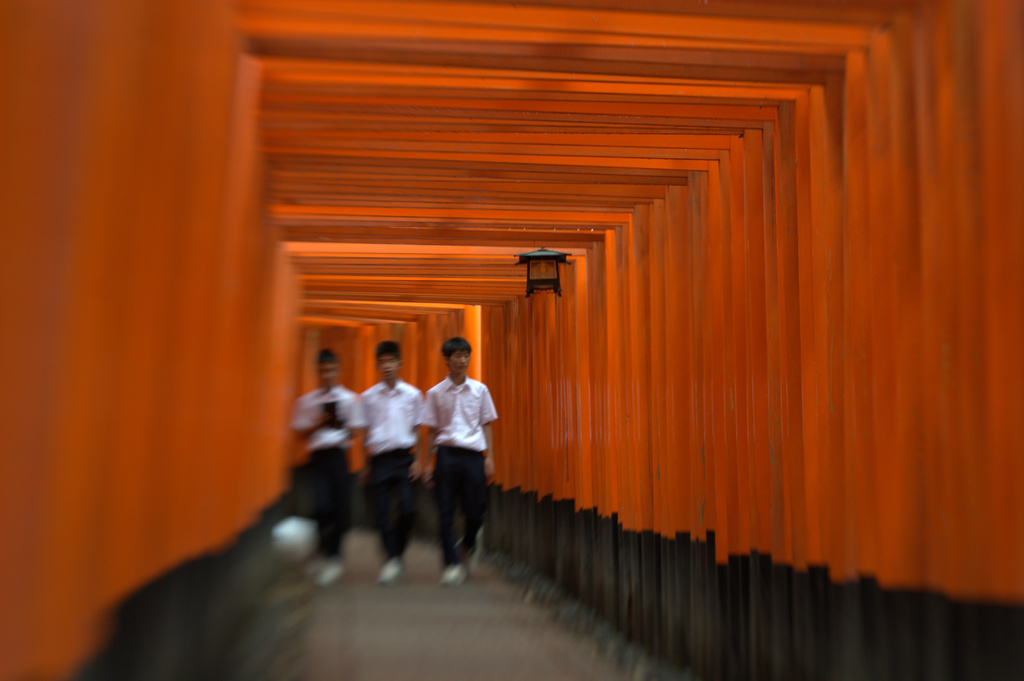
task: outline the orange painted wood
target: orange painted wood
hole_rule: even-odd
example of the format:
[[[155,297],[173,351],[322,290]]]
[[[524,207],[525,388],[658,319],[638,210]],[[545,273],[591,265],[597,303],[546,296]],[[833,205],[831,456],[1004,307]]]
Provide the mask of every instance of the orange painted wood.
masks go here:
[[[727,314],[731,316],[731,324],[727,323],[726,331],[731,339],[731,346],[727,350],[727,368],[730,372],[726,385],[729,392],[729,403],[733,416],[728,428],[734,443],[736,461],[734,483],[737,496],[734,541],[745,554],[755,547],[752,520],[755,516],[756,498],[751,484],[753,460],[751,454],[755,435],[752,431],[751,387],[749,379],[748,326],[748,275],[746,267],[745,165],[747,161],[743,137],[738,136],[731,139],[728,161],[723,167],[728,169],[729,237],[730,252],[726,254],[731,274],[731,299],[724,302]]]
[[[703,245],[707,278],[704,314],[705,318],[704,340],[705,346],[704,409],[706,460],[709,494],[713,498],[710,528],[715,530],[716,559],[720,564],[726,562],[734,541],[731,529],[734,524],[737,504],[733,482],[735,478],[735,452],[730,450],[727,432],[729,425],[728,409],[726,357],[728,341],[726,337],[728,288],[729,275],[726,256],[728,249],[728,217],[723,199],[723,181],[719,163],[708,172],[708,213],[707,238]]]
[[[824,454],[821,499],[823,516],[828,520],[823,536],[825,556],[833,580],[852,579],[842,560],[845,537],[845,516],[843,505],[847,491],[843,475],[844,448],[843,331],[843,277],[844,265],[842,241],[842,100],[841,83],[829,82],[825,88],[812,90],[811,149],[815,171],[825,180],[815,186],[814,207],[816,211],[814,221],[815,319],[823,333],[816,345],[815,359],[821,370],[821,378],[818,383],[819,413],[822,422],[820,451]]]
[[[751,396],[751,415],[748,424],[749,440],[752,444],[750,464],[752,503],[751,526],[755,549],[763,554],[772,554],[771,465],[772,453],[769,432],[770,424],[768,378],[767,322],[765,276],[765,251],[764,226],[766,221],[763,135],[761,130],[747,130],[744,135],[744,183],[746,198],[745,221],[745,262],[748,309],[748,361]]]
[[[878,573],[882,578],[895,579],[908,568],[898,568],[904,555],[904,546],[915,547],[915,539],[907,536],[908,514],[914,513],[900,501],[900,487],[910,482],[904,471],[905,454],[899,450],[898,422],[893,417],[898,411],[897,388],[901,370],[897,363],[897,308],[899,296],[895,278],[896,249],[900,232],[907,229],[905,216],[897,212],[907,204],[897,199],[895,153],[883,154],[873,153],[868,156],[868,190],[866,238],[871,246],[872,285],[866,293],[871,316],[873,333],[870,354],[872,363],[871,402],[876,462]],[[868,119],[868,149],[893,149],[892,98],[899,95],[892,88],[892,36],[884,33],[873,38],[865,66],[868,79],[865,102]]]
[[[799,233],[797,190],[796,105],[788,103],[780,106],[776,133],[778,197],[776,205],[776,253],[779,294],[780,336],[780,412],[782,455],[786,484],[786,505],[790,509],[786,531],[789,537],[788,559],[799,569],[806,569],[808,522],[805,468],[804,421],[801,328],[801,298],[798,243]]]
[[[669,287],[666,291],[667,332],[672,341],[672,351],[667,354],[667,365],[670,381],[667,398],[667,407],[671,418],[670,423],[669,478],[673,504],[674,532],[695,534],[695,527],[691,515],[692,499],[689,493],[692,488],[692,402],[694,396],[691,358],[693,341],[690,288],[693,282],[684,276],[679,285]],[[689,217],[687,187],[670,187],[666,193],[666,254],[673,264],[673,272],[690,264]]]
[[[808,565],[820,566],[825,564],[823,541],[824,505],[821,498],[822,482],[822,456],[819,425],[820,406],[819,379],[821,368],[814,360],[818,341],[822,333],[816,320],[816,286],[814,276],[814,226],[813,221],[814,199],[812,162],[811,93],[807,92],[795,99],[793,106],[794,163],[793,177],[796,206],[796,221],[795,246],[790,241],[791,256],[796,255],[796,283],[799,293],[798,309],[789,313],[798,315],[800,348],[798,356],[791,360],[799,363],[800,375],[799,394],[802,424],[803,486],[796,489],[803,497],[806,527],[804,553]]]
[[[648,296],[650,327],[646,351],[649,356],[648,398],[650,402],[650,469],[652,529],[663,537],[674,536],[671,501],[674,495],[669,476],[669,458],[678,455],[678,450],[673,449],[668,435],[671,417],[667,408],[669,382],[667,353],[670,342],[667,332],[668,324],[665,299],[666,291],[671,285],[670,266],[666,246],[666,235],[669,228],[664,200],[657,200],[651,207],[651,225],[647,235],[650,273]]]
[[[686,45],[672,43],[661,56],[625,51],[619,34],[578,36],[598,49],[585,61],[557,51],[531,84],[517,65],[539,65],[508,42],[509,35],[530,36],[544,10],[516,14],[516,27],[491,23],[474,36],[516,63],[464,65],[471,43],[445,25],[435,29],[448,46],[414,41],[389,64],[346,61],[356,49],[383,56],[410,26],[361,5],[354,25],[320,32],[312,44],[287,56],[287,35],[312,30],[301,9],[289,8],[291,25],[273,25],[268,4],[250,6],[271,70],[265,98],[268,152],[282,160],[274,179],[282,194],[277,215],[294,239],[467,244],[574,245],[588,253],[576,281],[572,324],[555,307],[536,307],[501,333],[536,334],[503,351],[530,354],[495,365],[529,373],[528,387],[549,410],[529,417],[543,432],[519,444],[533,452],[518,479],[533,480],[540,493],[588,495],[603,513],[616,513],[626,528],[692,528],[699,538],[712,529],[719,538],[719,559],[754,549],[796,566],[826,565],[837,580],[871,574],[887,585],[927,584],[982,593],[995,569],[968,557],[947,568],[932,567],[969,536],[975,555],[1018,526],[993,520],[1015,515],[1007,496],[982,496],[1008,464],[970,464],[968,442],[984,442],[992,394],[977,362],[961,361],[942,379],[943,347],[980,349],[1003,340],[979,301],[992,284],[977,275],[989,253],[969,241],[959,262],[948,224],[977,225],[982,192],[964,172],[976,141],[961,123],[983,114],[968,92],[967,41],[949,3],[912,15],[899,3],[829,10],[766,5],[765,15],[846,16],[846,43],[815,42],[839,24],[790,37],[770,49],[801,73],[787,81],[746,61],[758,38],[741,19],[711,25],[736,32],[733,54],[706,68],[666,72],[662,56],[685,60]],[[415,261],[378,280],[381,262],[311,263],[310,311],[362,324],[390,318],[407,324],[417,310],[387,311],[404,289],[410,301],[455,303],[465,281],[476,281],[477,303],[501,307],[516,285],[489,289],[488,264],[450,268],[427,283],[414,279]],[[669,182],[687,194],[683,235],[673,230]],[[675,507],[660,476],[662,466],[690,492]],[[704,162],[676,176],[653,171],[658,162]],[[961,268],[974,284],[954,290],[938,277]],[[680,277],[654,250],[680,254],[690,268]],[[746,63],[751,84],[715,82]],[[945,172],[942,193],[921,191],[933,178],[922,169]],[[983,111],[1003,112],[1012,104],[992,91]],[[931,521],[923,508],[961,508],[955,517]],[[641,63],[658,65],[644,84],[629,74]],[[668,351],[667,338],[685,338],[683,361]],[[686,429],[662,424],[682,404]],[[348,30],[359,36],[354,46],[340,48],[337,38]],[[443,53],[450,65],[406,64],[415,55],[427,63]],[[1007,48],[999,42],[986,57],[996,66]],[[684,300],[688,327],[671,314]],[[671,462],[663,457],[676,443],[686,451]],[[1014,11],[1002,4],[986,13],[987,19]],[[922,475],[935,484],[908,494]],[[572,80],[565,64],[590,74]],[[561,355],[573,344],[580,363]],[[621,67],[608,68],[610,56],[623,57]],[[706,10],[731,16],[734,6]],[[496,230],[472,221],[499,220]],[[792,55],[816,55],[801,65]],[[675,86],[679,103],[665,100]],[[936,445],[939,457],[921,460]]]
[[[737,366],[736,313],[736,300],[734,266],[735,241],[741,241],[742,219],[734,214],[734,209],[741,206],[742,191],[733,185],[733,170],[739,168],[743,158],[739,140],[730,144],[730,152],[722,152],[718,168],[721,215],[720,225],[721,239],[717,249],[718,266],[720,270],[722,299],[720,305],[721,315],[722,385],[721,398],[722,430],[721,436],[724,447],[725,458],[720,469],[724,474],[722,487],[725,492],[725,511],[727,515],[728,533],[724,540],[727,556],[749,553],[749,510],[744,498],[746,491],[746,468],[746,452],[740,453],[738,442],[738,426],[744,413],[738,402],[737,377],[739,370]],[[736,150],[740,151],[734,161],[733,155]],[[740,171],[736,179],[743,178]]]
[[[980,462],[985,476],[984,489],[990,500],[989,545],[995,554],[991,558],[990,598],[999,598],[1004,594],[1020,594],[1024,589],[1024,508],[1014,482],[1024,477],[1024,439],[1019,425],[1024,419],[1024,392],[1016,388],[1024,384],[1024,364],[1018,349],[1024,336],[1021,309],[1024,299],[1020,263],[1024,257],[1024,235],[1018,227],[1024,218],[1024,195],[1018,190],[1020,177],[1024,176],[1024,137],[1019,122],[1024,116],[1024,103],[1019,89],[1004,85],[1020,81],[1022,63],[1021,44],[1013,36],[1023,17],[1021,4],[1002,0],[977,8],[978,41],[977,81],[979,85],[979,119],[980,157],[983,168],[979,191],[981,218],[987,232],[982,243],[984,320],[983,365],[985,400],[988,410],[981,425],[987,437],[987,451]]]
[[[244,0],[238,4],[150,0],[129,8],[106,2],[0,10],[10,40],[0,47],[0,78],[7,93],[0,134],[5,249],[0,249],[2,429],[6,451],[44,454],[0,458],[0,553],[25,555],[0,582],[0,600],[25,621],[0,616],[0,674],[60,678],[100,644],[104,612],[157,574],[229,541],[281,492],[287,463],[302,459],[286,439],[289,402],[313,382],[311,358],[325,344],[342,355],[342,382],[359,391],[376,381],[372,346],[389,337],[404,343],[406,379],[425,390],[445,376],[439,345],[451,335],[465,335],[476,349],[471,374],[490,384],[501,416],[495,427],[498,483],[616,515],[625,529],[716,538],[717,561],[755,551],[797,568],[824,565],[835,582],[874,576],[886,588],[932,589],[954,597],[1018,603],[1024,599],[1024,504],[1015,486],[1024,474],[1024,323],[1021,88],[1020,2],[717,2],[713,4],[607,1],[599,11],[578,0],[530,4],[414,2]],[[523,274],[511,255],[541,246],[568,250],[563,297],[523,297]],[[51,510],[28,526],[10,520],[38,502]]]
[[[4,69],[4,178],[18,178],[5,196],[0,221],[12,236],[0,278],[4,283],[3,353],[31,373],[4,373],[2,396],[4,419],[24,404],[39,418],[4,424],[3,433],[27,433],[5,443],[4,498],[19,505],[3,512],[0,553],[15,558],[16,572],[0,579],[0,678],[64,678],[105,640],[109,614],[123,597],[184,560],[223,547],[283,490],[283,415],[276,409],[260,410],[270,431],[256,432],[246,407],[264,407],[265,394],[251,389],[281,383],[283,364],[270,371],[264,362],[272,327],[283,324],[293,338],[287,269],[275,304],[262,294],[274,283],[274,235],[261,229],[255,154],[253,93],[259,73],[245,67],[237,51],[228,3],[152,1],[128,6],[94,2],[70,10],[45,3],[4,7],[0,22],[20,38],[4,45],[1,63],[15,65],[18,76]],[[234,329],[220,325],[221,315],[240,322]],[[8,519],[17,520],[18,531],[7,532]],[[187,33],[189,51],[179,52]]]
[[[691,491],[690,514],[693,537],[699,540],[706,540],[708,530],[715,531],[715,498],[714,443],[711,430],[712,403],[709,395],[711,366],[710,347],[713,341],[709,336],[707,321],[710,312],[708,238],[709,223],[708,208],[710,193],[706,174],[693,174],[688,185],[694,190],[690,195],[690,252],[692,272],[691,290],[693,389],[691,444]]]

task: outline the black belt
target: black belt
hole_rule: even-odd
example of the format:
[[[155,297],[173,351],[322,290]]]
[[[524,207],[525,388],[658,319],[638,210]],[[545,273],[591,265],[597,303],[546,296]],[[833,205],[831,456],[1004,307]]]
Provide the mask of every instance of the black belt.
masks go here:
[[[376,459],[379,457],[406,456],[411,455],[412,447],[408,447],[404,448],[399,448],[386,451],[372,455],[371,460]]]
[[[343,453],[347,453],[347,448],[342,447],[338,446],[321,448],[311,450],[310,454],[324,454]]]
[[[449,453],[458,455],[473,456],[481,456],[483,452],[481,451],[448,445],[439,445],[439,449],[444,448]]]

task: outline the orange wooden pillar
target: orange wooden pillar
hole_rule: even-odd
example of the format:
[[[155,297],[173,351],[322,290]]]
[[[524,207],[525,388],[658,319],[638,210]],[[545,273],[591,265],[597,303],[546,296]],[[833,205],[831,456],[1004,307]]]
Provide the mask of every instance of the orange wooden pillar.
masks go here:
[[[1024,478],[1024,434],[1020,426],[1024,419],[1024,359],[1019,351],[1024,342],[1024,252],[1024,194],[1019,189],[1024,173],[1024,108],[1020,89],[1010,85],[1021,80],[1024,57],[1021,42],[1016,38],[1024,11],[1020,3],[1002,1],[977,6],[978,55],[976,79],[979,94],[978,131],[982,175],[979,179],[980,218],[990,228],[980,247],[984,265],[982,277],[983,347],[984,400],[987,407],[979,427],[987,434],[983,490],[989,503],[989,545],[994,549],[987,583],[994,585],[995,597],[1024,603],[1024,508],[1016,482]]]
[[[1,485],[0,550],[6,561],[0,584],[0,678],[64,678],[105,640],[111,610],[124,596],[183,561],[224,546],[283,490],[286,417],[281,404],[292,366],[281,358],[289,350],[295,289],[290,269],[276,249],[274,232],[259,221],[262,190],[253,130],[260,70],[237,53],[231,3],[151,0],[138,3],[8,3],[0,11],[0,23],[18,38],[0,46],[0,80],[7,85],[3,110],[0,220],[7,242],[0,256],[0,287],[4,302],[0,430],[5,436]]]
[[[473,349],[470,366],[466,374],[476,380],[481,380],[485,349],[482,344],[481,317],[481,310],[479,305],[470,305],[465,307],[463,314],[463,330],[462,335],[469,343]]]
[[[674,538],[677,534],[687,536],[695,530],[691,514],[692,496],[688,493],[692,488],[692,459],[696,455],[692,447],[692,402],[694,393],[692,380],[692,345],[691,280],[685,278],[666,288],[666,334],[671,341],[671,349],[666,354],[666,367],[668,378],[666,408],[668,420],[668,493],[672,499],[670,532],[669,537]],[[673,268],[690,265],[688,230],[687,187],[670,187],[666,193],[666,221],[665,244],[666,257],[673,263]]]

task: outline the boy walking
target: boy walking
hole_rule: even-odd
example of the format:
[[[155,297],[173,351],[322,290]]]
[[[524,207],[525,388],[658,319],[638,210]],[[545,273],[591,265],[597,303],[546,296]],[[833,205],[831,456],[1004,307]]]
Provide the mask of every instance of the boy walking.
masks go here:
[[[317,361],[320,387],[299,397],[293,407],[292,428],[305,441],[307,450],[310,454],[310,467],[314,492],[315,514],[319,531],[319,546],[321,558],[317,567],[317,584],[326,587],[338,579],[343,573],[342,556],[342,541],[351,523],[351,490],[352,478],[348,467],[347,452],[351,442],[351,431],[365,426],[360,404],[355,393],[337,383],[339,371],[338,359],[330,349],[320,350]]]
[[[465,580],[467,572],[461,558],[476,558],[477,533],[482,528],[487,492],[487,479],[494,474],[492,422],[497,419],[497,413],[487,386],[466,376],[471,354],[471,346],[464,338],[456,337],[444,341],[442,351],[449,373],[441,383],[428,390],[423,424],[428,427],[427,451],[432,453],[436,444],[436,459],[425,466],[425,479],[435,485],[439,511],[439,522],[444,564],[441,585],[457,586]],[[452,528],[456,498],[460,498],[465,521],[465,533],[462,543],[463,557],[458,554]]]
[[[386,560],[378,575],[378,583],[390,584],[400,576],[403,570],[402,559],[415,518],[415,496],[413,484],[420,474],[419,458],[414,453],[417,443],[417,432],[423,418],[423,396],[420,390],[400,379],[401,360],[399,344],[393,341],[383,341],[376,346],[376,362],[382,381],[365,391],[361,397],[367,424],[365,444],[370,468],[362,473],[363,481],[368,481]],[[399,515],[396,524],[392,526],[390,515],[392,494],[397,494]]]

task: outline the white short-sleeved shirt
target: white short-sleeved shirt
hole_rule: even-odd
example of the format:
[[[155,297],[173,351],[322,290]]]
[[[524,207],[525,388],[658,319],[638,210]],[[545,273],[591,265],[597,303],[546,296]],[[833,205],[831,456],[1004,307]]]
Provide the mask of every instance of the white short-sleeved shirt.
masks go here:
[[[483,426],[497,419],[498,416],[490,393],[486,385],[469,377],[460,385],[455,385],[448,376],[427,392],[423,424],[438,431],[435,440],[435,444],[458,447],[481,452],[487,449],[486,439],[483,432]]]
[[[323,412],[323,404],[337,402],[337,416],[343,423],[343,428],[322,427],[313,432],[307,441],[306,450],[311,451],[338,447],[347,449],[351,443],[351,430],[365,427],[366,423],[357,394],[340,385],[335,385],[328,391],[319,388],[299,397],[294,404],[291,425],[294,430],[305,430],[312,427]]]
[[[361,398],[362,405],[367,424],[366,445],[367,451],[372,455],[399,449],[409,449],[415,446],[418,439],[416,429],[423,421],[423,396],[422,391],[399,379],[393,389],[385,382],[380,382],[362,393]]]

